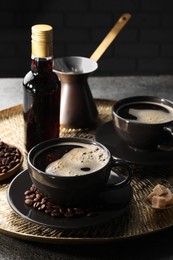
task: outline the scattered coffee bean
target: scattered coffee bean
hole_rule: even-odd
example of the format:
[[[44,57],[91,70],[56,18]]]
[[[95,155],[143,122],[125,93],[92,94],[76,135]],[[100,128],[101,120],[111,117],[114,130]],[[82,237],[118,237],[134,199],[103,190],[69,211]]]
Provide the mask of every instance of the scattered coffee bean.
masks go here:
[[[31,205],[30,206],[33,204],[33,200],[31,199],[26,198],[25,200],[25,204],[27,205]]]
[[[7,144],[2,141],[0,141],[0,173],[5,173],[16,166],[20,161],[21,157],[21,154],[19,150],[14,146],[12,146]]]
[[[57,218],[63,217],[70,218],[86,216],[89,217],[93,217],[97,215],[97,214],[93,209],[87,208],[79,208],[67,207],[63,207],[54,203],[47,198],[41,194],[34,184],[32,184],[32,185],[29,189],[24,192],[24,198],[25,196],[24,202],[26,205],[31,206],[35,209],[36,209],[45,213],[53,217],[59,217]]]

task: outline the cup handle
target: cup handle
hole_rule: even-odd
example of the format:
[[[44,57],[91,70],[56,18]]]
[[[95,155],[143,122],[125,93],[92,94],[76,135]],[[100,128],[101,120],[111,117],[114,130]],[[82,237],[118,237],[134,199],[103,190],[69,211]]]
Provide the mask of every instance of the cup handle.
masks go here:
[[[132,172],[132,168],[125,162],[121,160],[119,160],[112,158],[111,167],[110,165],[111,169],[113,168],[120,167],[126,170],[126,177],[124,177],[121,181],[117,182],[118,181],[112,181],[111,183],[107,183],[105,190],[106,191],[108,191],[113,190],[128,184],[131,182],[133,173]],[[119,174],[115,173],[119,176],[121,176],[121,174]]]
[[[171,137],[170,141],[169,141],[166,143],[158,145],[158,149],[164,151],[172,151],[173,149],[173,125],[169,126],[165,126],[163,129],[164,131],[168,133]]]

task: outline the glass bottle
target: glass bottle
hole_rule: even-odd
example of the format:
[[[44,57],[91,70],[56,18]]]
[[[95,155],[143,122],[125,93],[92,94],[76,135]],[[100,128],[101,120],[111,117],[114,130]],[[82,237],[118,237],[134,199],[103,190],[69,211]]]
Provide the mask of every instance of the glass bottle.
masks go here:
[[[53,30],[50,25],[42,24],[38,24],[31,27],[32,34],[31,37],[31,69],[24,78],[23,83],[23,106],[24,128],[24,132],[25,146],[27,151],[37,144],[43,141],[54,138],[59,137],[60,117],[60,95],[61,89],[60,82],[57,75],[53,70]]]

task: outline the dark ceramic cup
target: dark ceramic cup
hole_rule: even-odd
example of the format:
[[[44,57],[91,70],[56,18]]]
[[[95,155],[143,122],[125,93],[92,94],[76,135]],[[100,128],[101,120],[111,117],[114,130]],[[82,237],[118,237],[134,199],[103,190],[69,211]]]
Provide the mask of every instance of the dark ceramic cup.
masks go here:
[[[57,203],[61,205],[70,206],[79,206],[94,200],[100,192],[105,192],[114,190],[130,183],[132,178],[132,174],[131,167],[126,163],[122,161],[114,159],[106,147],[99,143],[88,139],[71,137],[73,138],[58,138],[43,142],[32,148],[28,154],[28,168],[32,181],[43,194]],[[117,176],[120,176],[115,181],[107,183],[112,169],[115,170]],[[119,168],[119,173],[117,173],[116,168]],[[120,173],[122,170],[123,174]]]
[[[162,98],[151,96],[132,96],[120,100],[113,105],[112,112],[112,117],[114,126],[116,133],[127,145],[135,150],[153,150],[157,149],[164,150],[168,151],[173,149],[173,102],[169,100]]]

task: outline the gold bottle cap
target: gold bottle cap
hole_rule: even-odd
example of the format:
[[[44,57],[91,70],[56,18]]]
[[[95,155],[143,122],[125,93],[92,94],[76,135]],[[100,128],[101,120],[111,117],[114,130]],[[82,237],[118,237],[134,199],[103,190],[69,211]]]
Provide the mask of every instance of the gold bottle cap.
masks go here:
[[[53,30],[52,26],[45,24],[38,24],[33,26],[32,25],[31,31],[32,29],[31,41],[32,55],[35,57],[42,58],[52,56],[53,52]]]

